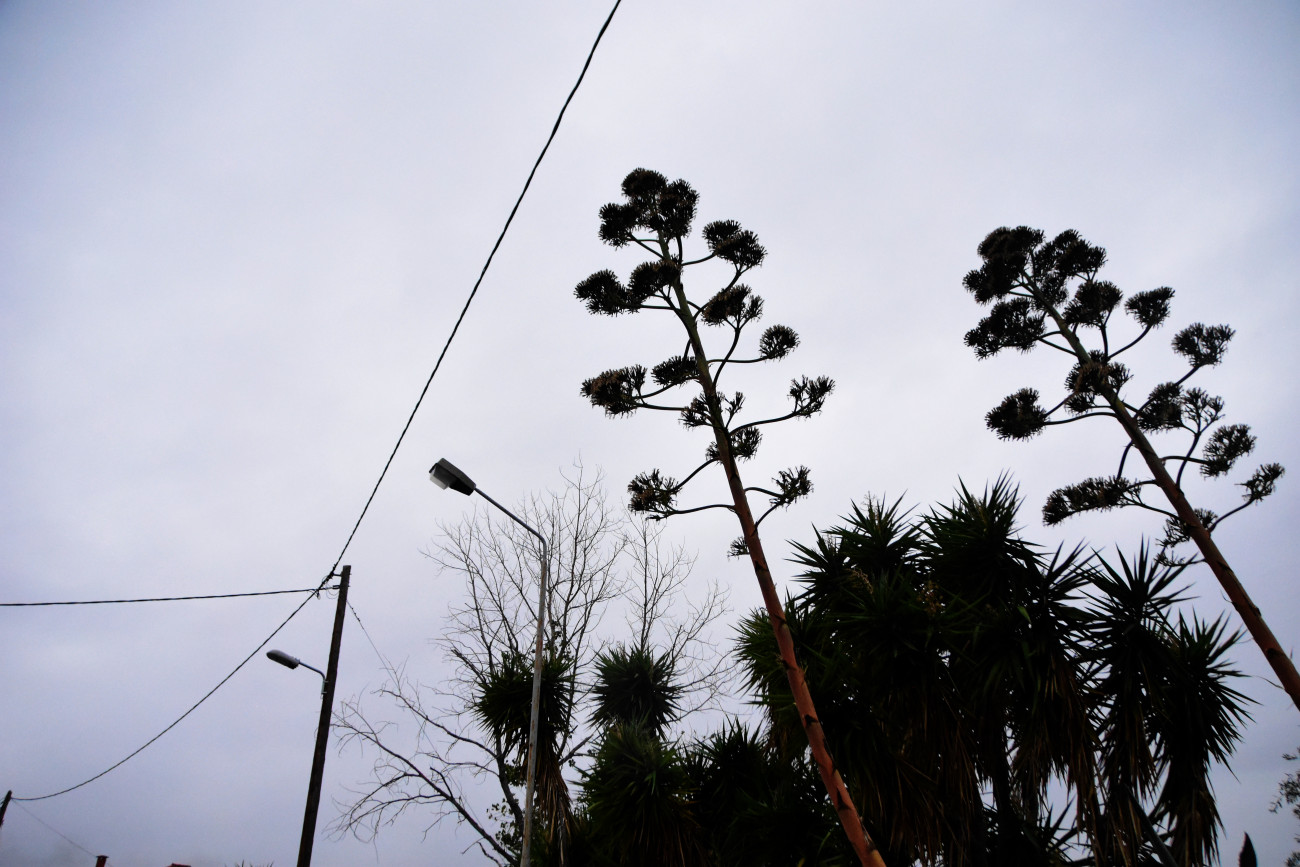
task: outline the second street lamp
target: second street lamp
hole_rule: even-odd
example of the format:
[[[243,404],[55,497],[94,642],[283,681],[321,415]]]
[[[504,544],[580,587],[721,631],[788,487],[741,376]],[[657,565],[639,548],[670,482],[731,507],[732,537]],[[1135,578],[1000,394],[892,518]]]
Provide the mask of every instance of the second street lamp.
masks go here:
[[[537,627],[526,768],[526,788],[520,865],[530,865],[530,849],[538,751],[538,734],[541,693],[549,550],[545,537],[539,532],[485,493],[465,474],[445,459],[441,459],[430,469],[430,480],[443,489],[449,488],[465,495],[478,494],[538,539],[541,545],[540,583],[537,610]]]

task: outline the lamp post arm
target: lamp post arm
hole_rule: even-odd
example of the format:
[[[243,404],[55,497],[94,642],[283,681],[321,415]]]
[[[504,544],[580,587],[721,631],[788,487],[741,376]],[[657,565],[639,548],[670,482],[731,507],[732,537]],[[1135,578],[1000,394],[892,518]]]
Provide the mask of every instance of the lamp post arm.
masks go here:
[[[475,491],[490,503],[538,539],[545,551],[548,548],[546,540],[541,533],[532,527],[489,495],[481,488],[476,487]]]
[[[536,772],[538,757],[538,737],[546,613],[546,604],[548,589],[549,546],[543,535],[492,498],[480,488],[476,488],[477,493],[538,539],[542,548],[537,616],[537,628],[534,661],[534,672],[530,716],[526,778],[526,788],[520,866],[530,867],[531,840],[533,823],[533,806],[536,784]]]
[[[328,679],[326,673],[315,667],[303,661],[299,660],[299,665],[315,672],[322,677],[323,681]]]

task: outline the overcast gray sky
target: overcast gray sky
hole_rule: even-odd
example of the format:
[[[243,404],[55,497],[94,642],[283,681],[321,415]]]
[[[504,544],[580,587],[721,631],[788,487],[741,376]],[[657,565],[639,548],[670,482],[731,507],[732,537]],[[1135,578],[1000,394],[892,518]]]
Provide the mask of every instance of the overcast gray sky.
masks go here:
[[[1300,471],[1294,329],[1300,256],[1300,11],[1294,3],[809,2],[624,2],[406,443],[349,553],[355,607],[382,651],[430,681],[443,675],[433,638],[459,585],[420,553],[470,502],[432,488],[424,471],[446,455],[504,502],[552,486],[575,458],[604,469],[615,492],[641,469],[681,470],[704,447],[666,417],[608,421],[577,394],[580,380],[609,367],[658,361],[676,348],[662,322],[589,317],[571,291],[591,271],[637,263],[596,240],[596,212],[637,165],[689,180],[701,192],[700,221],[734,217],[759,234],[770,256],[750,282],[804,345],[778,368],[752,371],[745,392],[779,399],[790,375],[826,373],[839,385],[823,416],[769,437],[758,472],[801,461],[813,467],[815,495],[764,526],[778,556],[871,492],[925,505],[1010,470],[1021,485],[1027,536],[1048,544],[1133,545],[1157,523],[1131,512],[1041,529],[1036,512],[1051,488],[1112,470],[1120,442],[1105,424],[1054,429],[1030,444],[1003,444],[983,428],[982,413],[1023,384],[1055,388],[1065,372],[1040,354],[978,363],[961,340],[980,312],[960,286],[984,234],[1002,224],[1076,229],[1111,252],[1106,275],[1127,291],[1174,286],[1173,324],[1230,322],[1238,334],[1224,366],[1203,378],[1259,436],[1258,456]],[[611,3],[553,3],[42,3],[0,2],[0,465],[1,601],[104,598],[313,587],[333,563]],[[33,816],[116,865],[294,863],[317,709],[316,677],[256,660],[183,724],[121,769],[72,794],[10,810],[0,837],[0,864],[93,864]],[[35,796],[79,782],[136,748],[206,692],[294,608],[291,596],[260,600],[0,611],[0,789]],[[1289,853],[1295,820],[1267,812],[1300,721],[1252,645],[1234,651],[1258,707],[1230,773],[1216,777],[1230,857],[1248,830],[1265,865]],[[1288,475],[1275,498],[1223,526],[1220,543],[1288,649],[1300,630],[1295,570],[1300,484]],[[408,816],[369,846],[350,839],[317,842],[318,865],[450,863],[470,838]],[[749,568],[721,555],[736,529],[709,517],[680,517],[668,529],[700,554],[697,579],[721,578],[740,611],[759,603]],[[333,604],[313,601],[273,644],[323,665]],[[339,696],[361,695],[384,679],[375,654],[349,621]],[[337,815],[329,801],[364,779],[368,756],[331,753],[321,825]],[[1165,333],[1140,360],[1141,389],[1175,372]],[[1192,574],[1198,611],[1213,617],[1226,603],[1203,566]]]

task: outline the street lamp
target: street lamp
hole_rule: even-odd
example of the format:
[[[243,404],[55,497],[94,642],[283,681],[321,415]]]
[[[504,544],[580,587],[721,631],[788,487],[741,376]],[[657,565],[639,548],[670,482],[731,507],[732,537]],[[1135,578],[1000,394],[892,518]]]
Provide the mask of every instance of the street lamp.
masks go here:
[[[267,652],[266,656],[272,660],[290,669],[294,669],[300,666],[307,668],[314,671],[322,677],[322,692],[324,689],[324,684],[326,677],[326,673],[312,666],[289,654],[277,649],[274,649]]]
[[[530,847],[532,827],[532,813],[536,776],[538,728],[541,691],[549,551],[546,539],[539,532],[485,493],[464,473],[445,459],[441,459],[430,469],[430,479],[441,488],[450,489],[466,495],[477,493],[538,539],[542,547],[533,683],[529,726],[523,835],[520,865],[526,867],[530,864]]]
[[[302,666],[318,673],[323,678],[321,707],[299,851],[297,867],[310,867],[330,725],[347,596],[350,579],[350,566],[344,565],[339,574],[338,597],[327,670],[323,672],[291,655],[276,649],[266,652],[268,658],[291,669]]]

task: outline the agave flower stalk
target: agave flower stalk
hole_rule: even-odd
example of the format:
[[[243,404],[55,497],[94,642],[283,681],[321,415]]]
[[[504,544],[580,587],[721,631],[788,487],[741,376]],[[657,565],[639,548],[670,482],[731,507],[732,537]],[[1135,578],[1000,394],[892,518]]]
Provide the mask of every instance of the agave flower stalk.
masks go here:
[[[683,180],[671,182],[658,173],[639,168],[628,175],[621,186],[626,201],[601,208],[600,239],[617,248],[636,246],[652,256],[633,270],[626,285],[611,271],[600,271],[578,284],[575,293],[591,312],[612,316],[644,310],[670,311],[682,325],[686,339],[683,353],[666,359],[649,371],[638,365],[607,371],[582,383],[582,394],[613,418],[645,409],[675,412],[686,428],[708,428],[713,435],[701,463],[679,481],[655,469],[637,476],[630,484],[631,508],[656,519],[710,509],[726,509],[737,517],[742,535],[732,543],[731,553],[751,560],[815,764],[850,842],[862,864],[883,867],[884,862],[864,827],[845,782],[835,768],[769,569],[758,530],[763,518],[812,492],[808,467],[800,466],[780,471],[769,486],[745,486],[737,463],[755,456],[765,426],[817,414],[833,389],[833,381],[825,377],[794,379],[788,391],[793,405],[784,414],[740,423],[744,393],[722,391],[718,384],[729,367],[782,359],[798,345],[798,335],[789,327],[773,324],[762,333],[752,354],[739,354],[744,330],[762,316],[763,302],[739,278],[763,262],[765,251],[754,234],[733,221],[713,221],[702,229],[709,254],[687,261],[683,241],[690,235],[699,195]],[[712,260],[732,266],[730,278],[704,304],[689,300],[682,280],[685,269]],[[688,483],[713,464],[723,469],[730,501],[679,507],[677,498]],[[701,334],[701,323],[724,331],[726,350],[711,357]],[[672,402],[668,393],[690,384],[699,389],[688,401]],[[756,517],[748,499],[751,493],[767,496],[767,508]]]
[[[1253,450],[1255,439],[1245,424],[1221,425],[1223,400],[1184,385],[1198,370],[1219,364],[1234,333],[1227,325],[1192,324],[1175,335],[1172,348],[1186,359],[1190,368],[1180,379],[1157,385],[1144,402],[1134,405],[1121,394],[1132,374],[1117,358],[1166,321],[1174,291],[1166,286],[1132,295],[1123,306],[1142,329],[1133,339],[1116,347],[1112,340],[1111,318],[1124,296],[1114,284],[1096,278],[1107,254],[1069,230],[1046,242],[1041,231],[1022,226],[995,230],[978,247],[984,265],[966,276],[964,283],[979,304],[994,302],[989,314],[965,338],[981,359],[1010,347],[1026,352],[1042,344],[1071,356],[1075,363],[1066,380],[1066,397],[1049,410],[1042,407],[1035,389],[1021,389],[985,416],[989,427],[1005,439],[1028,439],[1049,426],[1095,417],[1111,417],[1122,427],[1127,439],[1116,475],[1089,479],[1051,493],[1044,508],[1044,521],[1051,525],[1079,512],[1133,506],[1165,515],[1164,559],[1176,545],[1191,540],[1213,573],[1295,705],[1300,710],[1300,675],[1212,538],[1212,531],[1226,518],[1272,494],[1284,469],[1274,462],[1262,465],[1243,483],[1243,502],[1222,515],[1192,506],[1181,487],[1185,471],[1194,466],[1207,479],[1225,475],[1239,459]],[[1147,434],[1180,430],[1189,438],[1186,450],[1162,456]],[[1132,449],[1143,459],[1151,477],[1135,481],[1125,476],[1125,463]],[[1157,487],[1173,511],[1143,501],[1143,489]],[[1099,339],[1090,349],[1083,341],[1083,330],[1094,329]]]

